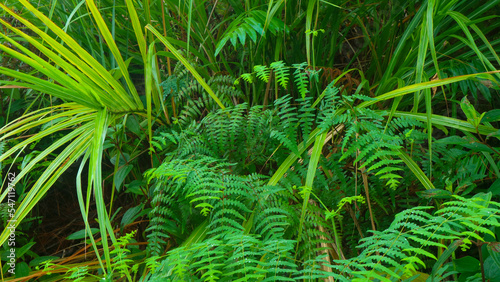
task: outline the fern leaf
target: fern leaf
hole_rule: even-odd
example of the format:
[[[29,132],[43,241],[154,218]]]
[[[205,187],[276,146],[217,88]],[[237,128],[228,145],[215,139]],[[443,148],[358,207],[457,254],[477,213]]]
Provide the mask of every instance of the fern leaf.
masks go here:
[[[289,70],[282,61],[278,61],[270,64],[270,68],[272,68],[274,72],[278,82],[282,87],[286,89],[289,77],[288,72]]]
[[[291,65],[297,69],[294,71],[295,83],[299,91],[300,96],[301,95],[302,99],[305,99],[306,96],[309,92],[308,88],[308,84],[309,80],[304,68],[308,64],[304,62],[305,63]]]
[[[254,67],[254,71],[256,72],[257,79],[258,78],[267,83],[269,81],[270,75],[270,70],[267,66],[259,65],[255,65]]]

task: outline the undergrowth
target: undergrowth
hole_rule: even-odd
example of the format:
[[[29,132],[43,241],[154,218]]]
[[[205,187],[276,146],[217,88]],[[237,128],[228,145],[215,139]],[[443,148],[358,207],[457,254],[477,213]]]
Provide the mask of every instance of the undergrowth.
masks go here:
[[[149,280],[164,279],[168,281],[273,281],[277,280],[288,281],[333,278],[342,281],[362,281],[374,279],[385,281],[398,281],[423,275],[425,269],[431,269],[430,276],[436,282],[457,273],[446,261],[457,247],[470,248],[473,241],[483,241],[485,235],[495,236],[494,228],[499,226],[497,210],[500,204],[490,201],[491,194],[479,194],[469,199],[454,193],[443,201],[434,198],[436,206],[420,206],[407,209],[408,200],[397,197],[403,182],[415,181],[399,154],[411,154],[416,161],[428,162],[428,155],[424,153],[425,125],[417,120],[405,117],[394,118],[387,123],[388,112],[357,108],[358,103],[372,99],[365,96],[338,97],[338,88],[330,86],[324,91],[324,98],[315,110],[309,97],[300,98],[295,101],[289,95],[278,99],[273,109],[263,110],[261,106],[250,107],[245,103],[210,113],[200,122],[166,132],[158,132],[155,142],[156,149],[168,152],[162,165],[145,174],[154,188],[150,226],[148,230],[149,250],[153,255],[166,255],[155,274],[148,276]],[[313,128],[333,134],[339,125],[343,125],[342,138],[333,138],[327,149],[333,153],[321,157],[306,213],[303,228],[305,232],[300,232],[301,205],[310,157],[307,151],[299,153],[297,140],[307,140]],[[393,221],[378,219],[377,224],[383,232],[373,230],[358,242],[349,239],[356,226],[343,224],[346,210],[356,214],[357,228],[369,229],[366,204],[363,198],[356,204],[345,200],[360,194],[357,184],[360,174],[367,174],[373,203],[387,212],[399,211]],[[276,185],[267,185],[268,176],[256,173],[264,171],[269,175],[275,172],[279,163],[290,153],[300,157]],[[187,233],[192,235],[170,251],[166,250],[166,241]],[[473,181],[475,176],[458,174],[446,183]],[[441,154],[450,149],[442,145],[436,145],[433,154]],[[439,162],[434,158],[434,169],[446,164],[446,158]],[[392,198],[392,205],[384,204],[386,197]],[[283,149],[272,151],[280,143]],[[370,216],[379,217],[381,212],[375,212]],[[327,208],[338,205],[338,209]],[[432,196],[422,195],[430,200]]]

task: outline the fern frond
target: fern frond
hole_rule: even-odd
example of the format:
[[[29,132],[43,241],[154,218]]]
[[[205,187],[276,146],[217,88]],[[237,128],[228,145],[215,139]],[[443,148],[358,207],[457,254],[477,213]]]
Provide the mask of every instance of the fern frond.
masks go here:
[[[242,73],[240,77],[245,81],[248,83],[253,83],[253,78],[252,74],[248,73]]]
[[[308,86],[309,79],[305,71],[305,68],[308,64],[304,62],[300,64],[293,64],[292,66],[297,69],[294,72],[295,84],[299,91],[300,96],[301,95],[302,99],[305,99],[306,95],[309,93]]]
[[[260,10],[252,10],[241,15],[232,21],[222,36],[222,37],[218,43],[215,52],[215,57],[219,54],[229,40],[233,46],[236,47],[239,41],[241,45],[245,46],[247,36],[255,43],[257,40],[257,33],[263,37],[266,37],[266,31],[270,32],[274,35],[281,32],[288,32],[288,26],[277,17],[268,18],[268,13]]]
[[[269,81],[270,75],[270,71],[271,69],[266,66],[260,65],[256,65],[254,66],[254,70],[256,73],[257,78],[258,78],[267,83]]]
[[[274,71],[276,78],[278,82],[282,87],[286,89],[289,78],[289,68],[284,65],[283,61],[282,61],[278,61],[270,64],[270,68]]]
[[[314,108],[311,107],[312,103],[312,97],[306,97],[308,98],[304,98],[297,100],[300,104],[299,113],[298,117],[300,124],[302,132],[303,138],[301,139],[305,140],[308,140],[309,133],[310,133],[312,129],[313,123],[315,120]]]
[[[284,132],[275,130],[271,132],[271,136],[277,139],[281,142],[291,151],[298,155],[299,153],[297,147],[297,131],[296,127],[298,120],[295,108],[290,106],[291,96],[285,95],[275,101],[275,106],[279,108],[279,112],[278,113],[282,127]]]

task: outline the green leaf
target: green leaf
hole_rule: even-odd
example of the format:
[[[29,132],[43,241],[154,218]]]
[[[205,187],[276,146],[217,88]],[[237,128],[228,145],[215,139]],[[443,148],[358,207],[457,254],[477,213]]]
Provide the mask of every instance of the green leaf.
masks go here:
[[[494,258],[490,256],[484,262],[484,270],[486,281],[500,281],[500,264],[498,264],[495,260],[494,262]]]
[[[59,259],[61,257],[55,256],[40,256],[30,261],[29,266],[31,267],[35,267],[39,265],[44,262],[51,260]]]
[[[142,133],[141,128],[139,124],[138,118],[135,116],[128,116],[127,119],[126,124],[126,128],[138,136],[141,137]]]
[[[493,71],[459,76],[429,81],[411,85],[400,88],[394,90],[381,95],[375,97],[375,99],[361,103],[357,108],[363,108],[376,103],[382,101],[394,98],[426,89],[428,89],[457,82],[465,80],[470,79],[486,74],[500,73],[500,70],[496,71]]]
[[[471,149],[477,152],[481,151],[484,152],[495,153],[491,148],[486,145],[478,142],[474,137],[470,136],[458,137],[460,136],[451,136],[449,137],[443,138],[435,142],[436,143],[447,144],[460,145],[466,148]]]
[[[270,180],[269,179],[268,185],[273,186],[277,184],[278,182],[286,172],[305,150],[308,147],[314,142],[317,134],[321,132],[321,128],[317,128],[310,133],[308,140],[305,141],[305,145],[304,142],[303,142],[298,145],[298,149],[299,155],[292,153],[285,159],[277,170],[273,175]],[[341,130],[340,128],[339,131]]]
[[[473,133],[479,132],[480,134],[487,135],[493,133],[499,129],[487,126],[480,125],[476,128],[469,122],[453,118],[432,114],[434,115],[431,115],[432,123],[435,126],[439,125],[454,128],[459,130],[466,131]],[[427,115],[425,114],[416,113],[400,112],[399,111],[394,113],[394,117],[406,117],[413,118],[420,121],[427,122]]]
[[[473,257],[469,256],[465,256],[465,257],[458,259],[454,259],[453,262],[457,271],[461,273],[476,273],[481,270],[480,269],[480,264],[479,260]]]
[[[500,130],[497,130],[497,131],[490,133],[487,135],[489,139],[490,136],[491,137],[495,137],[499,139],[500,139]]]
[[[308,203],[310,195],[310,190],[312,190],[313,184],[315,177],[318,163],[320,158],[327,134],[327,132],[320,134],[315,137],[315,141],[313,149],[309,163],[304,190],[305,192],[303,196],[303,204],[302,208],[298,234],[297,238],[298,242],[301,238],[301,235],[304,221]]]
[[[127,225],[131,223],[133,223],[134,220],[141,215],[140,212],[144,207],[144,204],[140,204],[140,205],[130,208],[125,212],[122,218],[120,225],[122,228]]]
[[[91,235],[85,230],[87,229],[83,229],[73,233],[66,238],[68,240],[77,240],[87,238]],[[92,235],[94,235],[98,233],[100,229],[96,228],[91,228]]]
[[[118,191],[120,191],[120,189],[124,180],[133,168],[133,165],[127,165],[122,167],[115,173],[114,178],[115,186]]]
[[[464,97],[461,102],[460,105],[468,120],[473,126],[477,126],[479,124],[477,123],[476,125],[477,119],[477,113],[473,106],[472,106],[467,98],[468,97]]]
[[[174,47],[171,43],[152,26],[149,24],[145,27],[150,30],[175,56],[191,73],[200,84],[208,93],[220,107],[221,109],[225,109],[225,107],[210,87],[199,74],[195,69]]]
[[[488,190],[488,192],[492,193],[494,195],[499,195],[500,193],[500,178],[498,179],[492,184]]]
[[[118,166],[124,166],[128,161],[129,163],[130,157],[128,153],[121,153],[121,155],[118,151],[110,160],[110,162],[114,165],[116,165],[116,160],[118,157],[119,161]]]
[[[116,61],[122,73],[129,90],[135,100],[135,104],[140,106],[142,110],[142,103],[141,103],[138,95],[137,90],[130,78],[126,64],[118,48],[114,39],[98,9],[93,0],[87,0],[87,5],[90,10],[93,17],[98,27],[101,34],[104,38]],[[133,5],[129,0],[128,6],[134,9]],[[141,42],[141,38],[138,38],[138,41]],[[136,35],[140,37],[140,33]],[[134,14],[131,14],[133,18]]]
[[[482,119],[482,122],[492,122],[499,121],[500,119],[500,109],[496,109],[486,112]]]
[[[492,197],[492,193],[487,193],[481,192],[476,194],[471,198],[476,199],[475,203],[478,204],[487,208],[488,207]]]
[[[500,242],[489,242],[487,246],[488,254],[489,252],[490,256],[495,263],[497,268],[500,269]]]
[[[29,275],[30,271],[30,269],[27,263],[23,261],[24,262],[17,263],[15,269],[15,277],[18,278],[25,277]]]
[[[145,184],[143,181],[138,180],[134,180],[128,184],[124,184],[126,188],[125,193],[131,193],[139,195],[144,195],[142,188]]]
[[[430,190],[420,191],[416,192],[417,196],[421,198],[428,199],[442,199],[451,198],[451,192],[446,190],[440,189],[428,189]]]
[[[426,190],[432,189],[430,190],[435,189],[435,188],[432,183],[429,179],[411,157],[406,154],[403,150],[399,149],[396,150],[401,154],[399,156],[406,164],[421,183],[424,187]]]

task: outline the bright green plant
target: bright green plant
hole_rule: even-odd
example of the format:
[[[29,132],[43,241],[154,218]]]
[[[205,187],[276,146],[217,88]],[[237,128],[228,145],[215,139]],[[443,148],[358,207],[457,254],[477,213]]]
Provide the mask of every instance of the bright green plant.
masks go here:
[[[66,274],[65,279],[70,279],[73,281],[86,281],[90,279],[97,280],[113,281],[114,279],[125,278],[129,281],[134,281],[131,274],[136,274],[139,265],[131,259],[129,257],[131,251],[127,246],[131,241],[136,232],[136,230],[118,238],[116,243],[113,244],[111,254],[112,258],[111,271],[102,277],[101,276],[90,273],[88,265],[68,267],[54,263],[50,260],[43,262],[43,270],[48,276],[55,272],[63,272]]]
[[[164,252],[166,238],[173,234],[177,240],[184,240],[181,246],[170,251],[160,265],[162,270],[150,277],[151,281],[158,279],[183,280],[198,272],[200,280],[207,281],[239,278],[243,281],[255,279],[284,279],[291,276],[298,280],[325,278],[331,276],[342,280],[378,278],[387,281],[423,275],[421,271],[427,267],[432,268],[432,276],[438,280],[454,273],[447,265],[442,268],[442,261],[453,253],[453,244],[448,247],[451,251],[440,256],[431,247],[446,248],[442,240],[462,240],[470,245],[471,237],[479,239],[475,232],[493,235],[486,227],[497,226],[495,208],[487,209],[491,196],[468,199],[456,196],[458,200],[444,203],[448,208],[443,208],[432,215],[421,208],[405,209],[385,231],[372,231],[376,235],[363,239],[361,255],[343,259],[326,259],[323,244],[335,244],[338,257],[346,256],[340,241],[347,231],[337,227],[341,210],[337,210],[332,225],[322,215],[321,209],[310,203],[313,194],[328,210],[325,188],[340,181],[332,176],[328,177],[326,172],[348,159],[362,173],[368,174],[368,181],[380,187],[365,190],[367,198],[400,189],[401,172],[415,173],[425,186],[428,181],[418,168],[407,168],[403,163],[412,164],[404,156],[416,143],[403,147],[411,136],[427,136],[417,134],[419,128],[425,128],[423,123],[411,118],[395,118],[384,127],[383,112],[375,112],[355,105],[349,96],[328,111],[328,105],[334,105],[336,91],[327,91],[321,106],[324,111],[316,121],[319,132],[345,124],[344,142],[338,144],[339,148],[345,146],[338,160],[326,160],[313,148],[309,158],[301,145],[287,149],[294,158],[303,157],[304,164],[293,161],[293,170],[288,168],[277,184],[274,179],[282,170],[281,166],[265,186],[254,176],[231,175],[229,168],[238,166],[245,161],[245,155],[239,156],[229,154],[237,144],[245,144],[245,139],[235,144],[242,126],[241,112],[245,107],[228,108],[205,118],[200,126],[177,133],[160,134],[158,150],[169,144],[178,146],[160,167],[147,173],[148,178],[155,183],[154,209],[150,230],[151,251],[157,254]],[[282,130],[289,143],[300,138],[296,130],[290,131],[290,123],[296,124],[303,134],[311,130],[306,117],[297,117],[303,108],[310,108],[311,104],[297,103],[299,108],[291,107],[288,96],[276,101],[278,123],[269,136]],[[285,244],[272,253],[266,252],[269,238]],[[323,172],[316,172],[314,183],[309,178],[312,162],[321,163]],[[182,233],[191,223],[203,221],[203,216],[209,217],[202,223],[194,224],[188,238]],[[370,217],[380,225],[388,224],[375,219],[376,213],[370,210]],[[429,258],[437,260],[434,266],[424,262]],[[342,190],[350,194],[354,192],[345,185]],[[228,157],[234,164],[224,162],[221,157]],[[294,206],[302,200],[303,204],[301,210]],[[235,269],[234,258],[241,262]],[[347,107],[343,114],[338,114],[343,107]],[[294,256],[295,263],[286,262]],[[347,172],[345,177],[357,177]],[[349,137],[357,140],[348,143]],[[267,268],[274,263],[277,268]],[[284,153],[276,153],[276,159]],[[287,110],[282,109],[287,102]]]
[[[40,12],[27,1],[19,1],[23,6],[34,14],[54,35],[58,36],[58,41],[1,3],[0,7],[11,16],[24,24],[35,34],[44,39],[43,44],[32,36],[2,20],[0,22],[13,33],[31,43],[46,59],[39,56],[3,34],[4,39],[17,48],[17,50],[1,44],[0,49],[34,68],[52,80],[44,80],[33,75],[16,72],[4,67],[0,67],[0,73],[14,78],[19,81],[4,81],[5,84],[27,87],[59,98],[66,103],[60,105],[35,111],[25,115],[1,129],[1,140],[5,140],[25,131],[52,122],[51,126],[44,128],[38,133],[9,149],[0,158],[1,162],[27,145],[62,130],[72,130],[65,136],[53,141],[53,144],[33,158],[17,176],[16,182],[26,176],[36,164],[53,152],[59,152],[57,156],[51,163],[37,181],[20,204],[14,217],[19,224],[58,178],[69,166],[83,155],[86,155],[83,164],[89,159],[89,184],[86,202],[81,201],[82,215],[86,218],[91,191],[94,192],[101,227],[100,231],[102,238],[107,238],[107,233],[115,241],[103,199],[101,169],[101,163],[104,139],[108,126],[116,122],[128,113],[136,113],[148,115],[131,80],[128,69],[110,32],[93,1],[87,2],[88,7],[120,70],[124,83],[116,78],[72,38]],[[7,234],[4,230],[1,236],[1,242],[5,241]],[[105,251],[105,257],[108,262],[110,258],[109,252]],[[107,250],[108,241],[103,240],[104,249]],[[3,192],[2,199],[7,195]]]

